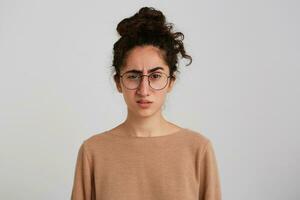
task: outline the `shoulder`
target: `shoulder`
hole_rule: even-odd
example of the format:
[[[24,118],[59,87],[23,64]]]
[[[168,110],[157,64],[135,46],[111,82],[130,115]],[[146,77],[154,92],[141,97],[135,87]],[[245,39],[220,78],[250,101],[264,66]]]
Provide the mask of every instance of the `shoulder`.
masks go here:
[[[214,152],[214,144],[210,137],[205,133],[202,131],[197,131],[189,129],[187,129],[186,134],[187,132],[186,136],[192,139],[194,141],[192,143],[194,148],[195,148],[197,152],[200,152],[200,154],[211,153],[209,152]]]
[[[108,139],[107,134],[110,132],[106,131],[102,131],[102,132],[92,134],[92,135],[83,140],[82,144],[83,148],[87,150],[87,151],[96,150],[94,149],[99,149],[107,147],[108,143]]]
[[[197,131],[188,129],[186,133],[187,133],[186,136],[191,138],[193,141],[193,148],[196,152],[199,157],[199,160],[203,160],[203,157],[206,157],[206,159],[210,159],[214,157],[215,156],[215,152],[213,143],[209,137],[204,133],[201,131]]]
[[[185,136],[190,139],[194,141],[197,144],[202,146],[205,145],[210,142],[210,138],[202,131],[198,130],[197,131],[189,128],[185,128]]]

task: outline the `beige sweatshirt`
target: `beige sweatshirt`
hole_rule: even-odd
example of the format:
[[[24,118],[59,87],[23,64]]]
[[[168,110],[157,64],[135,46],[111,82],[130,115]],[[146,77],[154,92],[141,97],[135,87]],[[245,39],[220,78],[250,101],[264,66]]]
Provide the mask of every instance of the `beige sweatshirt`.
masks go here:
[[[109,130],[92,136],[84,141],[79,148],[71,197],[72,200],[221,200],[221,193],[220,178],[216,159],[212,143],[208,138],[201,133],[183,127],[181,130],[168,135],[152,137],[138,137],[115,133]]]

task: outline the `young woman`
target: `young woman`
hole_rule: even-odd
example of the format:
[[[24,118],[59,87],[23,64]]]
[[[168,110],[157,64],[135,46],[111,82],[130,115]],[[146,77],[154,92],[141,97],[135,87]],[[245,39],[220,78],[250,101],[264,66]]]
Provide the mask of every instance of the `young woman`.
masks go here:
[[[112,129],[94,135],[84,141],[80,147],[78,153],[71,199],[76,200],[197,200],[221,200],[221,194],[220,179],[215,155],[211,140],[203,134],[177,125],[166,120],[161,112],[167,94],[171,91],[175,81],[178,61],[178,52],[183,57],[192,61],[191,57],[185,53],[183,42],[183,34],[179,32],[172,32],[172,23],[167,23],[164,14],[160,11],[150,7],[143,7],[134,15],[121,21],[117,26],[117,30],[121,37],[114,45],[113,65],[115,74],[114,78],[118,91],[122,93],[127,106],[128,113],[125,121]]]

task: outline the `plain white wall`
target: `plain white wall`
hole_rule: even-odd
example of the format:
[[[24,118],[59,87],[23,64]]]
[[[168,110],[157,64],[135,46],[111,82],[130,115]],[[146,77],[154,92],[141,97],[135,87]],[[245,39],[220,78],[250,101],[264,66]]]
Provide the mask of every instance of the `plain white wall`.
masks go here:
[[[186,60],[181,61],[179,78],[173,91],[167,98],[165,113],[166,118],[181,126],[203,132],[214,144],[221,176],[223,198],[230,200],[295,200],[300,198],[299,154],[300,74],[300,27],[299,1],[279,0],[175,1],[73,1],[62,0],[42,1],[0,0],[0,87],[1,91],[0,106],[1,139],[0,144],[1,167],[0,174],[0,199],[13,200],[21,199],[32,200],[69,199],[71,190],[78,147],[84,139],[113,127],[122,122],[126,116],[126,105],[120,93],[116,89],[110,71],[113,44],[118,38],[115,28],[120,20],[133,14],[142,6],[152,6],[163,11],[169,21],[175,24],[175,29],[184,33],[186,50],[193,58],[193,64],[185,68]]]

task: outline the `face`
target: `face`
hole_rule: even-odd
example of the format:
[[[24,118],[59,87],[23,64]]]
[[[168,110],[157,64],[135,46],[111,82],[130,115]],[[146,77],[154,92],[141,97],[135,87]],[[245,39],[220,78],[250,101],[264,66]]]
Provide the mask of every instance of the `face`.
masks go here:
[[[156,114],[160,112],[165,100],[167,93],[170,92],[174,84],[174,79],[169,78],[167,84],[164,89],[158,90],[153,89],[149,86],[147,76],[142,76],[140,84],[136,89],[132,90],[128,89],[123,85],[122,81],[116,83],[118,91],[123,94],[123,97],[127,105],[129,111],[135,115],[144,116],[144,117],[149,116]],[[124,66],[120,72],[121,75],[127,72],[132,70],[136,70],[140,71],[140,74],[146,75],[154,73],[165,73],[168,77],[170,72],[168,66],[165,62],[161,54],[159,49],[150,45],[145,46],[140,46],[136,47],[130,51],[126,59]],[[145,100],[153,102],[146,107],[136,102],[140,100]],[[149,70],[156,68],[155,72]]]

